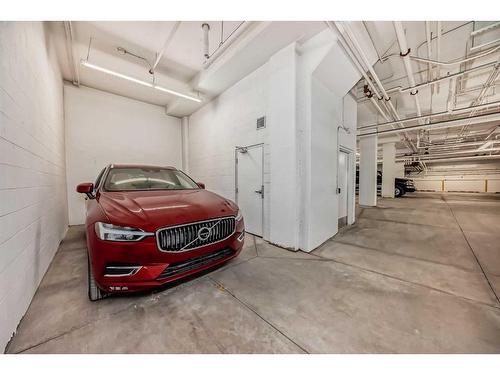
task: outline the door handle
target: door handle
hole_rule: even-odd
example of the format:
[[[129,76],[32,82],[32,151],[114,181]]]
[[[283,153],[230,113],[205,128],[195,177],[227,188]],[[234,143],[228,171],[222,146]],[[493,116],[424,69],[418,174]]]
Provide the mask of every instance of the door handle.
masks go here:
[[[264,198],[264,185],[263,187],[262,185],[260,190],[255,190],[255,193],[257,193],[261,195],[261,198]]]

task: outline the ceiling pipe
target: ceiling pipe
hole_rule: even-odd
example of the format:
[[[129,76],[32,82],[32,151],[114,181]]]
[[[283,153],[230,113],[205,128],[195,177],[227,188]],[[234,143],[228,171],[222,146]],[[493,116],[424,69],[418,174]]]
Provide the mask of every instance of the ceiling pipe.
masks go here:
[[[440,62],[441,44],[442,30],[442,26],[441,21],[437,21],[437,31],[436,48],[437,52],[436,53],[436,59]],[[436,79],[437,81],[440,77],[440,70],[439,66],[436,66]],[[438,95],[440,91],[440,87],[439,82],[436,86],[437,91]]]
[[[372,66],[364,53],[357,40],[350,29],[348,24],[344,24],[337,21],[334,24],[340,34],[348,45],[351,43],[349,47],[357,59],[357,55],[359,55],[364,65],[370,73],[378,88],[381,94],[378,94],[378,90],[371,84],[380,101],[383,98],[391,113],[392,111],[392,116],[396,121],[401,120],[391,100]],[[407,145],[412,151],[416,151],[416,147],[405,132],[404,138]],[[368,79],[368,83],[370,84],[370,79]],[[364,73],[367,70],[363,69]],[[327,24],[331,27],[330,23]]]
[[[454,78],[449,81],[449,87],[447,101],[446,106],[447,112],[451,114],[453,112],[455,104],[456,81],[456,79]]]
[[[244,21],[232,32],[228,38],[227,37],[212,54],[213,55],[209,55],[203,64],[203,69],[208,69],[226,50],[248,30],[257,22],[248,21]]]
[[[443,144],[433,144],[426,146],[422,147],[429,150],[430,151],[432,150],[443,151],[447,150],[463,148],[468,147],[481,146],[485,144],[485,141],[466,141],[461,143]],[[490,141],[491,143],[496,144],[500,143],[500,140],[494,140]]]
[[[383,126],[389,126],[396,123],[404,124],[404,123],[422,120],[432,119],[440,116],[449,115],[449,113],[445,111],[446,112],[440,112],[432,114],[424,115],[419,117],[415,117],[407,118],[402,120],[384,123],[380,123],[367,125],[359,127],[358,126],[358,130],[362,129],[366,129],[375,128]],[[485,109],[489,109],[494,108],[500,106],[500,100],[495,102],[487,103],[475,106],[468,107],[454,110],[452,113],[452,115],[464,114],[469,112],[482,110]]]
[[[426,163],[449,162],[461,161],[476,160],[489,160],[494,159],[492,160],[500,159],[500,154],[496,155],[492,155],[476,156],[467,156],[451,158],[440,158],[434,159],[430,158],[426,159],[421,160],[426,162]],[[418,160],[412,160],[412,158],[409,157],[405,158],[396,159],[396,162],[401,162],[420,161]]]
[[[430,21],[425,21],[426,40],[427,42],[427,55],[430,60],[432,56],[432,46],[431,42],[432,38],[432,35],[430,27]],[[427,80],[430,81],[433,79],[432,74],[431,76],[432,70],[432,65],[431,63],[427,63]],[[433,87],[431,84],[431,91],[433,94]],[[398,39],[399,41],[399,36]],[[410,85],[413,86],[415,85]]]
[[[482,104],[489,89],[494,83],[500,72],[500,56],[497,60],[493,70],[492,70],[483,87],[477,97],[471,104],[476,105]],[[463,135],[468,130],[469,124],[465,124],[461,131],[459,135]],[[474,115],[477,112],[471,112],[470,116]]]
[[[375,135],[396,134],[401,132],[410,131],[430,129],[439,129],[456,127],[463,126],[465,122],[469,125],[478,123],[482,123],[492,121],[500,121],[500,111],[495,113],[479,115],[472,117],[440,121],[432,123],[425,124],[421,124],[409,126],[402,128],[383,130],[376,130],[369,133],[358,134],[358,136],[363,137]]]
[[[74,41],[74,35],[71,21],[64,21],[65,34],[66,38],[65,43],[66,41],[66,48],[68,59],[71,69],[72,77],[72,81],[73,85],[80,87],[79,67],[77,63],[75,58]]]
[[[415,87],[416,85],[409,55],[411,51],[407,44],[406,38],[403,26],[401,21],[395,21],[393,22],[397,37],[400,48],[400,54],[403,59],[404,64],[406,72],[410,86]],[[418,94],[418,89],[414,89],[413,91],[410,91],[410,93],[414,98],[415,103],[417,112],[417,117],[422,115]],[[429,63],[429,73],[432,66]],[[428,51],[430,48],[430,43],[428,43]]]
[[[376,109],[382,116],[386,121],[390,121],[390,119],[386,113],[377,102],[377,99],[379,100],[383,99],[374,85],[372,81],[368,76],[363,68],[351,50],[343,39],[338,39],[343,48],[349,56],[351,60],[361,74],[364,78],[367,86],[370,87],[371,94],[367,97]],[[375,100],[374,94],[378,98]]]
[[[455,73],[433,80],[421,83],[414,86],[410,86],[403,88],[399,88],[399,91],[403,93],[426,87],[433,84],[462,76],[476,71],[481,70],[492,67],[496,67],[494,66],[497,65],[497,62],[491,62],[485,64],[468,69]]]
[[[480,154],[484,153],[485,154],[487,153],[500,151],[500,148],[490,148],[492,149],[488,149],[480,150],[479,149],[465,150],[458,151],[456,150],[452,151],[443,153],[437,153],[424,155],[420,155],[425,159],[426,156],[432,157],[440,157],[457,155],[476,154]]]
[[[460,64],[467,62],[486,56],[499,50],[500,50],[500,45],[484,52],[480,54],[472,56],[467,58],[454,61],[444,62],[428,59],[422,58],[415,56],[409,56],[410,59],[417,61],[426,63],[430,63],[442,66],[452,66]]]
[[[154,74],[154,72],[160,61],[163,55],[169,46],[181,23],[181,21],[176,21],[169,33],[165,42],[162,48],[158,53],[155,61],[153,65],[149,71],[150,74]]]
[[[203,43],[204,55],[205,59],[208,59],[210,57],[209,50],[209,37],[210,25],[207,23],[203,23],[201,27],[203,32]]]

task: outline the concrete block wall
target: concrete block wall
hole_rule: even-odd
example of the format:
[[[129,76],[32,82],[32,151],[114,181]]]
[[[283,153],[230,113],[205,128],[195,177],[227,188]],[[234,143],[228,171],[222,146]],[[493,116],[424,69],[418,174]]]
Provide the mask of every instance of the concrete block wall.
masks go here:
[[[68,222],[66,189],[64,128],[62,79],[50,40],[42,22],[0,22],[0,229],[0,339],[0,353],[5,348],[26,310],[60,243],[66,232]]]
[[[238,82],[215,99],[210,102],[189,117],[189,138],[188,142],[189,156],[189,173],[194,179],[205,183],[207,189],[235,201],[235,146],[246,146],[260,143],[264,143],[264,185],[265,191],[269,192],[270,180],[269,165],[270,147],[268,139],[269,124],[263,129],[256,130],[256,119],[267,114],[267,96],[268,64],[265,64]],[[264,218],[269,217],[269,194],[265,194],[264,199]],[[264,219],[264,237],[268,238],[269,230],[268,221]]]
[[[165,108],[82,86],[64,85],[66,139],[67,189],[70,225],[83,224],[85,219],[84,197],[75,191],[76,185],[82,182],[94,182],[98,174],[107,164],[114,163],[148,164],[157,165],[169,165],[182,169],[182,150],[181,119],[166,115]]]
[[[428,164],[428,170],[416,175],[412,175],[408,176],[413,179],[418,190],[426,191],[445,192],[481,192],[496,193],[500,192],[500,162],[493,160],[485,160],[483,161],[478,161],[447,163],[440,163]]]

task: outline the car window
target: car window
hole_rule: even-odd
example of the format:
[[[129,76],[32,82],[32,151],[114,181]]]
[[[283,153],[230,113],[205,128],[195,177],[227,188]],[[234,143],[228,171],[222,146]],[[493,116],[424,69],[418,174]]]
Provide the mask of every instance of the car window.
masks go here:
[[[199,186],[190,178],[181,171],[168,169],[154,168],[148,168],[135,167],[131,168],[112,168],[107,175],[104,187],[105,191],[128,191],[151,190],[174,190],[199,189]]]

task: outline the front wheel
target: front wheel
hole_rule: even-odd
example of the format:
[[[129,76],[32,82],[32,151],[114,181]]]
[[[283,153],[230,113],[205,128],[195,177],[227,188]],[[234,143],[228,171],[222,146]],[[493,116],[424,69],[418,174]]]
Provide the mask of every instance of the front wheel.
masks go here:
[[[97,301],[102,299],[106,297],[107,294],[102,291],[97,285],[94,278],[91,264],[89,256],[88,259],[88,296],[91,302],[92,301]]]
[[[400,197],[405,193],[403,188],[399,187],[401,186],[396,186],[395,189],[395,197],[399,198]]]

